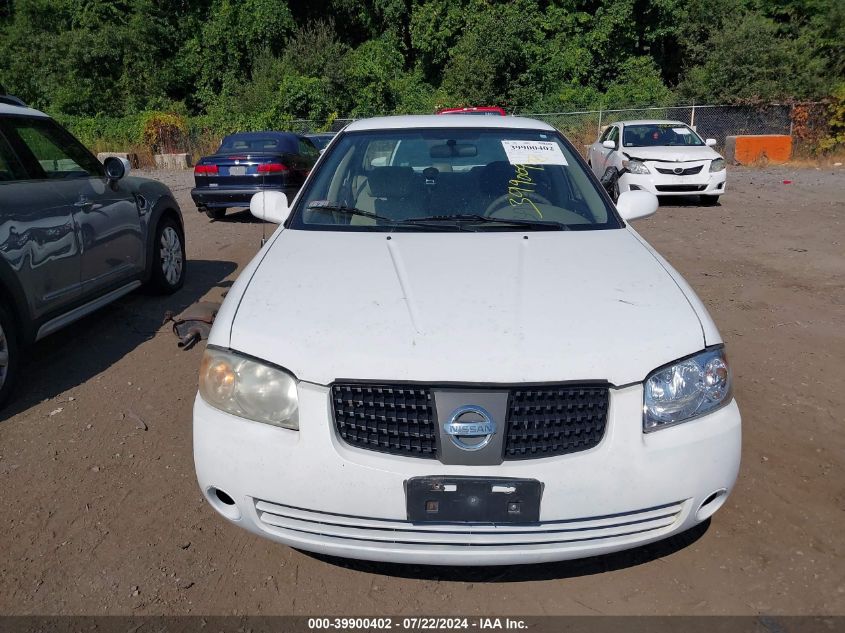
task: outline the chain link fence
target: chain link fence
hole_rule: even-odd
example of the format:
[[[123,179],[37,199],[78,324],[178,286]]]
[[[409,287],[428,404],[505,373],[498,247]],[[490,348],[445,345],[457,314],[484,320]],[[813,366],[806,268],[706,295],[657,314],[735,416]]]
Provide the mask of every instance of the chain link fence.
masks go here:
[[[823,135],[825,103],[820,102],[800,104],[728,105],[698,105],[552,113],[526,114],[524,116],[544,121],[561,131],[576,145],[589,145],[596,141],[607,126],[620,121],[650,119],[678,121],[688,124],[704,138],[715,138],[718,146],[723,147],[727,136],[773,134],[796,135],[796,122],[800,127],[798,141]]]
[[[796,143],[815,142],[826,134],[826,105],[823,101],[797,104],[721,105],[697,105],[544,113],[520,113],[520,115],[546,122],[562,132],[577,146],[583,147],[596,141],[606,126],[619,121],[645,119],[680,121],[691,126],[704,138],[715,138],[719,147],[723,147],[727,136],[747,134],[786,134],[794,136]],[[297,120],[292,122],[291,131],[306,133],[327,130],[338,131],[355,119],[336,119],[330,123],[325,121]]]
[[[793,138],[794,154],[809,155],[830,132],[828,125],[829,112],[826,102],[809,103],[749,105],[698,105],[597,110],[548,113],[519,113],[523,116],[545,121],[563,133],[582,151],[597,140],[606,126],[619,121],[645,119],[680,121],[693,127],[702,137],[716,139],[718,148],[723,148],[727,136],[746,134],[790,134]],[[74,120],[65,122],[95,151],[129,151],[137,154],[144,165],[153,165],[152,148],[122,135],[112,135],[108,124],[121,123],[122,120],[98,120]],[[170,143],[180,148],[167,151],[188,151],[195,159],[215,151],[225,133],[215,129],[203,120],[188,120],[187,136],[178,143]],[[350,117],[327,120],[299,119],[287,122],[282,129],[302,134],[330,132],[337,132],[355,119]]]

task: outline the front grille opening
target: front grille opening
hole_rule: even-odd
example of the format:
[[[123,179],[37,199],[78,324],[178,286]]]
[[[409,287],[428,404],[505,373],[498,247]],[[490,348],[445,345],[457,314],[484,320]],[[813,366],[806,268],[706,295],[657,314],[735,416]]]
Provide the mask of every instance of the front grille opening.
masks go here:
[[[696,192],[705,190],[707,186],[706,184],[702,185],[695,185],[682,184],[678,185],[655,185],[658,192]]]
[[[609,401],[609,389],[605,386],[561,386],[512,390],[510,399],[505,446],[505,459],[527,459],[554,456],[586,450],[599,444],[605,431]]]
[[[336,384],[332,387],[332,400],[336,427],[342,439],[351,445],[377,451],[432,459],[436,457],[436,430],[434,419],[432,398],[429,389],[399,385],[372,385]]]
[[[609,388],[605,385],[551,385],[510,389],[504,432],[505,436],[503,459],[508,460],[531,459],[555,456],[587,450],[599,444],[605,433],[609,401]],[[437,459],[437,429],[431,392],[434,386],[391,384],[338,384],[332,386],[333,415],[338,434],[348,445],[369,450],[429,459]]]

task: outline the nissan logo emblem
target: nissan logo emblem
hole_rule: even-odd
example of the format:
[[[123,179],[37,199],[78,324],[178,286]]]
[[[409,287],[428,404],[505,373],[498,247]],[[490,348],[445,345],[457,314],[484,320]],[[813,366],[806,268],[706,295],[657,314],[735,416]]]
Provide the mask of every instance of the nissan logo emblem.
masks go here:
[[[464,451],[479,451],[489,444],[496,432],[496,424],[489,412],[482,407],[475,405],[464,405],[455,410],[443,427],[445,432],[455,446]],[[465,438],[482,438],[480,442],[475,443],[467,442]]]

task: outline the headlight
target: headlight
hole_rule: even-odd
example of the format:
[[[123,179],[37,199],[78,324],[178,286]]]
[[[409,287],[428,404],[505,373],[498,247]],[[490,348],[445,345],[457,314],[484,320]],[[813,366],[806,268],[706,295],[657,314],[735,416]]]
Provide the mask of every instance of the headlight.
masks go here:
[[[212,406],[226,412],[255,421],[291,429],[298,430],[298,396],[296,382],[293,376],[282,370],[259,361],[238,354],[210,347],[205,350],[201,365],[199,379],[199,391],[202,398]]]
[[[637,174],[649,174],[650,172],[646,165],[643,162],[633,159],[629,160],[625,160],[622,162],[623,168],[627,169],[630,173]]]
[[[709,171],[712,172],[717,172],[721,171],[725,169],[725,160],[722,158],[718,158],[711,161]]]
[[[644,385],[643,430],[647,432],[684,422],[714,410],[729,402],[732,395],[732,378],[723,347],[709,349],[696,355],[679,361],[669,366],[657,370],[648,377]]]

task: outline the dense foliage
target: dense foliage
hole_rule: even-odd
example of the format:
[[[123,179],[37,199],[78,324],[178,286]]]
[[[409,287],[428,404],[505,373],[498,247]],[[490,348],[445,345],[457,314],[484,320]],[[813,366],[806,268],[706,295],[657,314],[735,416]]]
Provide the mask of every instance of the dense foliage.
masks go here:
[[[830,94],[845,72],[845,2],[838,0],[351,0],[0,0],[0,80],[14,93],[35,106],[64,118],[102,116],[103,120],[89,125],[108,125],[111,116],[142,129],[141,112],[155,111],[202,117],[220,130],[281,125],[295,118],[318,119],[386,113],[429,112],[442,105],[499,104],[511,111],[541,112],[688,102],[726,103],[816,98]]]

